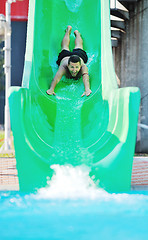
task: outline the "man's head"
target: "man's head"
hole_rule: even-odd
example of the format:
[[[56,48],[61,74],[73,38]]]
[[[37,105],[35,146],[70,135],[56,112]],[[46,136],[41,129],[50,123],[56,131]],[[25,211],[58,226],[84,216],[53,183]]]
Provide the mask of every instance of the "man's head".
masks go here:
[[[76,77],[76,76],[80,70],[81,68],[81,58],[80,60],[79,56],[75,55],[74,55],[70,56],[70,57],[68,61],[68,68],[72,76],[72,77]]]

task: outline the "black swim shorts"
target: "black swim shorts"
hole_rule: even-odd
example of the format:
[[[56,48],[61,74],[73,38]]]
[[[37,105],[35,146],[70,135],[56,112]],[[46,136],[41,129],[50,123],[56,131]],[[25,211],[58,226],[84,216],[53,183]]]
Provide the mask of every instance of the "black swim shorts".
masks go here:
[[[80,48],[76,48],[75,50],[74,48],[72,52],[67,50],[63,50],[59,53],[58,58],[58,60],[56,62],[58,65],[59,66],[62,59],[65,57],[73,55],[76,55],[83,59],[84,63],[87,63],[88,59],[87,53],[83,50]]]

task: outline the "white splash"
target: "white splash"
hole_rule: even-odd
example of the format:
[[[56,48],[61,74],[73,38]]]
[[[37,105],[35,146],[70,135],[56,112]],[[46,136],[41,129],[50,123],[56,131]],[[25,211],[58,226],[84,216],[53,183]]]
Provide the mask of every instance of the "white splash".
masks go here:
[[[38,194],[36,196],[37,198],[41,198],[58,199],[56,198],[63,199],[80,199],[78,198],[84,199],[82,198],[89,199],[94,199],[96,194],[97,189],[93,181],[89,176],[89,171],[90,171],[89,167],[83,165],[81,166],[74,167],[70,165],[61,166],[59,165],[52,165],[51,168],[55,170],[55,175],[53,175],[52,179],[48,181],[48,185],[46,188],[42,188],[38,190]]]
[[[98,188],[93,181],[89,176],[90,169],[84,165],[75,167],[68,165],[66,166],[54,165],[51,167],[55,170],[55,174],[49,182],[48,180],[48,186],[44,188],[39,189],[37,193],[35,194],[20,195],[19,193],[14,195],[9,193],[5,195],[6,194],[1,194],[0,201],[2,201],[1,207],[4,209],[8,209],[14,207],[20,208],[25,210],[34,208],[35,212],[37,208],[43,210],[47,208],[47,204],[52,204],[56,205],[60,201],[66,200],[66,204],[67,203],[73,204],[71,206],[79,204],[83,206],[91,204],[95,204],[100,211],[106,212],[109,214],[113,214],[121,212],[125,214],[131,212],[131,214],[139,214],[136,216],[145,216],[148,212],[148,195],[138,194],[129,194],[125,193],[121,194],[111,194],[102,189]]]
[[[126,194],[128,193],[120,194],[114,194],[116,193],[111,194],[102,189],[98,188],[93,181],[89,176],[90,168],[84,165],[80,166],[74,167],[70,165],[63,166],[57,165],[52,165],[52,169],[54,169],[55,173],[55,175],[53,175],[52,179],[48,181],[48,186],[44,188],[39,189],[37,195],[36,193],[33,197],[36,199],[60,199],[58,200],[67,199],[73,200],[80,199],[86,200],[109,201],[114,201],[118,203],[125,203],[129,205],[140,203],[142,204],[143,201],[147,201],[148,200],[148,196],[147,196],[140,194]]]

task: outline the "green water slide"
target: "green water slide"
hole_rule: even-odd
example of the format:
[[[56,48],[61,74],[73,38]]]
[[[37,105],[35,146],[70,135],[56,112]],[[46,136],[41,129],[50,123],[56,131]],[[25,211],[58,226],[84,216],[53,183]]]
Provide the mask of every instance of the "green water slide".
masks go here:
[[[13,133],[19,181],[21,191],[33,191],[38,188],[46,186],[48,180],[54,173],[51,167],[54,164],[64,165],[68,164],[75,166],[84,164],[90,167],[90,175],[98,186],[110,192],[121,192],[130,190],[132,166],[135,144],[140,95],[139,89],[135,87],[123,88],[118,89],[113,63],[111,44],[110,27],[110,11],[109,0],[30,0],[29,7],[29,16],[27,36],[27,43],[22,87],[11,87],[9,99],[10,107],[11,125]],[[61,47],[61,41],[64,35],[67,24],[72,26],[70,49],[74,48],[74,30],[78,29],[81,33],[84,42],[84,46],[89,58],[87,65],[89,70],[92,94],[88,97],[81,97],[84,88],[82,79],[75,81],[63,77],[55,89],[56,96],[48,96],[46,92],[58,68],[56,64],[57,57]]]

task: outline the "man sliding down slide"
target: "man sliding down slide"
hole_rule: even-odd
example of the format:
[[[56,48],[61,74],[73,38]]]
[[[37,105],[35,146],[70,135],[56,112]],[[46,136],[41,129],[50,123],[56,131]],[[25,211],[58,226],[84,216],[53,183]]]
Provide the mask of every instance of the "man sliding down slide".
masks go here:
[[[70,36],[72,28],[71,26],[68,26],[65,34],[61,44],[62,50],[59,54],[58,59],[56,63],[58,64],[59,68],[55,76],[52,81],[50,88],[46,93],[49,95],[56,95],[54,91],[55,88],[57,84],[61,79],[64,75],[68,78],[72,79],[77,80],[82,76],[85,89],[85,91],[82,95],[82,98],[84,95],[89,96],[92,92],[90,88],[89,78],[88,69],[86,65],[88,58],[86,53],[83,49],[83,41],[78,30],[75,30],[74,33],[76,38],[75,39],[75,47],[71,53],[69,49],[70,40]]]

